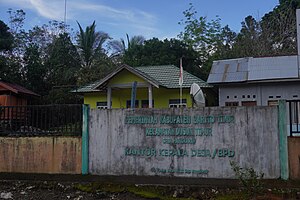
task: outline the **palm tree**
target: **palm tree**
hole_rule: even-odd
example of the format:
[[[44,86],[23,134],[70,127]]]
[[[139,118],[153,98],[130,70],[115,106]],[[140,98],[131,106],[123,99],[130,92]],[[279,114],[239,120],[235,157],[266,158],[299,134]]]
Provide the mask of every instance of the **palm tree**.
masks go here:
[[[121,56],[125,54],[127,50],[129,50],[138,45],[143,45],[145,40],[145,38],[144,37],[140,35],[134,36],[130,38],[129,38],[128,34],[126,34],[127,44],[127,46],[124,39],[122,38],[119,40],[114,40],[110,42],[109,43],[109,44],[113,51],[112,57],[117,56]]]
[[[105,53],[105,51],[103,47],[104,43],[110,38],[108,34],[104,32],[96,32],[95,29],[96,25],[94,20],[92,25],[86,27],[86,28],[85,32],[77,21],[78,27],[79,25],[80,32],[78,35],[77,45],[78,51],[80,55],[82,63],[83,68],[91,68],[92,64],[96,57],[100,55],[101,54]]]

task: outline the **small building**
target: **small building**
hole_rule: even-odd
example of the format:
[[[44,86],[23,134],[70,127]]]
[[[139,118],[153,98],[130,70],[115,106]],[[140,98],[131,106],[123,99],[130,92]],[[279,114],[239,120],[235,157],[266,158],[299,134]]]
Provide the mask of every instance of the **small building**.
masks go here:
[[[180,100],[179,71],[180,71],[178,67],[171,65],[155,66],[133,67],[126,65],[122,65],[104,78],[89,85],[80,88],[73,92],[81,93],[84,97],[84,103],[89,105],[93,108],[98,108],[102,109],[111,108],[131,108],[131,102],[132,92],[135,91],[135,102],[133,105],[137,108],[158,108],[181,107],[179,106],[188,107],[192,107],[192,99],[190,95],[190,88],[193,83],[197,83],[205,94],[206,89],[212,88],[206,82],[195,76],[185,71],[183,73],[182,97]],[[136,91],[131,89],[136,87]],[[133,86],[135,81],[137,83]]]
[[[219,87],[219,106],[252,106],[259,105],[257,106],[277,105],[279,99],[290,100],[300,99],[300,81],[298,59],[298,55],[294,56],[286,56],[270,57],[252,58],[254,57],[214,61],[207,81],[208,83]]]
[[[300,100],[300,68],[299,64],[300,58],[300,9],[296,9],[297,29],[297,38],[298,54],[296,55],[283,56],[248,58],[240,58],[214,61],[207,81],[208,83],[219,87],[219,106],[252,106],[259,105],[257,106],[277,105],[279,100]],[[298,107],[299,101],[296,106]]]
[[[0,81],[0,106],[20,106],[27,105],[29,104],[31,99],[35,97],[39,97],[39,95],[21,86],[16,84],[3,81]]]

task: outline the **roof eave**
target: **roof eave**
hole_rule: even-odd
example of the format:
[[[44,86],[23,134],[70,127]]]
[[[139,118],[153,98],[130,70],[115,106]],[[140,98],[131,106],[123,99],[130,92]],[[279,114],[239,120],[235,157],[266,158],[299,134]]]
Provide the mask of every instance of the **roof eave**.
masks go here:
[[[125,69],[136,75],[141,78],[148,82],[152,85],[156,87],[157,88],[159,88],[159,83],[153,81],[141,74],[133,68],[125,64],[122,65],[110,74],[108,75],[104,78],[96,85],[92,88],[92,90],[96,90],[96,88],[98,88],[103,84],[112,78],[122,70]]]
[[[1,86],[6,89],[15,93],[18,94],[18,90],[15,89],[2,82],[0,82],[0,86]]]

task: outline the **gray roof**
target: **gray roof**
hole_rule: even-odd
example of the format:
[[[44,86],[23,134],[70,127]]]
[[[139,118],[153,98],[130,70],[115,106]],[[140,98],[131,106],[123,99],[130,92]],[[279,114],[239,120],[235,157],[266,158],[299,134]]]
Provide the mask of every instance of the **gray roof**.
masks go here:
[[[142,78],[157,88],[161,86],[168,88],[180,88],[179,83],[179,68],[173,65],[148,66],[138,67],[131,67],[127,65],[123,65],[118,68],[113,72],[104,78],[100,80],[80,88],[71,92],[83,93],[88,92],[96,92],[104,90],[106,82],[109,80],[121,71],[121,70],[126,69],[136,75]],[[201,87],[212,87],[201,79],[183,70],[183,83],[182,88],[189,88],[193,83],[197,83]]]
[[[274,80],[295,79],[299,79],[299,68],[297,62],[297,56],[280,56],[276,57],[269,57],[255,58],[251,57],[247,58],[241,58],[225,60],[214,61],[207,82],[213,84],[243,82],[257,81]]]

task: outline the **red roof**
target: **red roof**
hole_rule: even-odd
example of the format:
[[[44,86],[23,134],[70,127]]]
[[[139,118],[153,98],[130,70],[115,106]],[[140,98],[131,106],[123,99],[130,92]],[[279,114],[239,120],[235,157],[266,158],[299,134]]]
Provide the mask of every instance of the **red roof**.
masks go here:
[[[5,90],[7,90],[17,94],[21,93],[22,94],[30,95],[35,96],[41,96],[37,94],[32,91],[29,90],[19,85],[11,83],[0,81],[0,89],[1,87]]]

